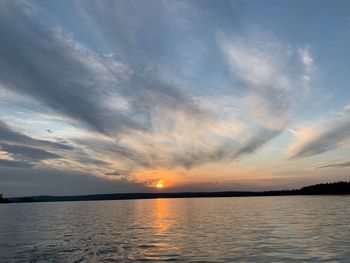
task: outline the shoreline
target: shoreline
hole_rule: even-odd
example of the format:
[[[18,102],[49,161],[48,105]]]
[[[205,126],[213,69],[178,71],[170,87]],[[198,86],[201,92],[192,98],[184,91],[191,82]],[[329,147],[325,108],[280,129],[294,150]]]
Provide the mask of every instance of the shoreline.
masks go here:
[[[17,203],[40,202],[52,202],[75,201],[123,200],[146,199],[169,198],[203,198],[230,197],[275,196],[285,196],[308,195],[350,195],[350,182],[333,182],[335,183],[318,184],[304,187],[300,189],[288,190],[261,191],[257,192],[253,191],[226,191],[204,192],[186,192],[172,193],[162,192],[140,193],[124,193],[102,194],[67,196],[52,196],[46,195],[3,198],[1,196],[0,203]]]

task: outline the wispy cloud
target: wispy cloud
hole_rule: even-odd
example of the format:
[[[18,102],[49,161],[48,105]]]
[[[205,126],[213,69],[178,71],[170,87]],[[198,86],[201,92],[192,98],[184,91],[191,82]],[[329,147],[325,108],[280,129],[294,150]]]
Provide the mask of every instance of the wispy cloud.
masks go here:
[[[38,160],[55,159],[62,158],[58,155],[41,149],[25,146],[19,145],[13,145],[2,143],[0,145],[1,150],[5,151],[10,154],[18,157],[36,161]]]
[[[13,161],[27,161],[27,165],[40,164],[42,168],[49,164],[58,170],[88,171],[102,177],[131,178],[135,172],[143,169],[184,167],[191,168],[213,162],[228,163],[254,153],[282,132],[287,126],[302,90],[298,81],[303,76],[310,77],[313,62],[309,48],[294,48],[261,29],[257,32],[242,34],[233,29],[239,28],[238,18],[229,16],[222,18],[215,8],[222,11],[231,6],[222,3],[215,7],[188,2],[183,4],[167,1],[154,1],[151,5],[137,2],[99,1],[74,1],[73,10],[77,15],[74,19],[81,27],[81,32],[88,32],[88,37],[83,41],[68,29],[66,24],[61,25],[58,18],[35,2],[27,1],[1,1],[0,6],[0,34],[3,40],[0,44],[0,87],[12,94],[5,99],[8,104],[17,95],[28,99],[26,110],[32,105],[32,111],[46,112],[49,119],[47,123],[60,116],[59,123],[53,128],[40,124],[47,137],[56,141],[36,139],[35,133],[26,135],[8,124],[0,122],[0,140],[2,150],[15,159],[3,161],[3,166],[18,165]],[[64,129],[70,125],[76,130],[65,136],[57,135],[56,129]]]
[[[0,142],[10,143],[22,145],[26,146],[41,147],[53,149],[64,150],[71,150],[74,148],[73,147],[65,144],[48,141],[39,139],[36,139],[26,135],[20,132],[16,131],[12,128],[6,123],[0,120]]]
[[[349,143],[350,135],[350,111],[343,111],[329,119],[323,120],[310,124],[296,132],[296,141],[290,145],[288,149],[287,154],[290,158],[295,158],[306,157],[315,155],[320,154],[345,145]]]
[[[17,168],[31,168],[32,166],[32,164],[25,161],[18,161],[14,160],[0,159],[0,167],[4,167]]]
[[[302,78],[305,86],[308,90],[309,88],[309,82],[311,81],[313,70],[314,72],[314,62],[312,57],[311,56],[309,47],[299,48],[299,53],[301,61],[302,62],[304,66],[304,70]]]
[[[350,168],[350,161],[345,161],[343,162],[338,162],[326,164],[318,166],[315,168],[317,169],[334,168]]]
[[[41,161],[52,159],[58,159],[63,158],[58,154],[52,152],[64,153],[63,154],[67,151],[72,151],[74,148],[65,144],[62,144],[50,141],[35,139],[14,130],[6,124],[0,120],[0,148],[1,152],[0,159],[0,166],[4,167],[23,168],[29,168],[41,164]]]
[[[291,112],[298,103],[296,98],[302,94],[301,90],[296,87],[300,84],[292,79],[296,78],[294,65],[296,60],[295,51],[287,44],[280,41],[273,36],[260,30],[253,30],[251,34],[247,33],[248,36],[241,36],[235,34],[231,36],[221,36],[218,42],[226,57],[233,74],[240,80],[245,91],[240,99],[243,101],[241,107],[246,108],[246,112],[254,121],[259,123],[272,129],[281,129],[289,122]]]

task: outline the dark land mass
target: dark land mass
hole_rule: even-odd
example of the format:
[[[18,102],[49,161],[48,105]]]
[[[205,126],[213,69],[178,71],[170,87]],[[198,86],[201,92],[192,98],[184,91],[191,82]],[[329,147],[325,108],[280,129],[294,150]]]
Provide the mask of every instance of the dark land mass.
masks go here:
[[[313,185],[304,187],[300,189],[292,190],[268,191],[259,192],[243,191],[234,191],[212,192],[192,192],[170,193],[164,193],[160,192],[156,193],[126,193],[87,195],[75,196],[36,196],[26,197],[4,198],[0,194],[0,203],[12,203],[35,202],[46,202],[69,201],[83,201],[106,200],[116,200],[139,199],[169,198],[189,198],[212,197],[237,197],[260,196],[276,196],[299,195],[346,195],[350,194],[350,181],[348,182],[339,182]]]
[[[0,203],[8,203],[9,202],[8,199],[3,198],[3,194],[0,194]]]

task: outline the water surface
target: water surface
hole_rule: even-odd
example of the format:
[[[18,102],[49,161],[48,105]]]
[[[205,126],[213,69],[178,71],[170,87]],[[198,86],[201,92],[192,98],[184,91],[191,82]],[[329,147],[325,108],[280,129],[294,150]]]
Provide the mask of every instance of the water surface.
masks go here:
[[[0,205],[0,262],[141,262],[145,261],[154,262],[174,261],[185,262],[287,262],[302,261],[325,262],[350,262],[350,196],[296,196],[278,197],[200,198],[73,202],[37,203],[8,204]]]

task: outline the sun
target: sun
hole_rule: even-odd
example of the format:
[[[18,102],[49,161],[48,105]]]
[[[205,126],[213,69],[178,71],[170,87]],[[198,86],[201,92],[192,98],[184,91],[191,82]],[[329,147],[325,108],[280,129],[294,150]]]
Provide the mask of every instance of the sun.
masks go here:
[[[156,185],[157,188],[163,188],[164,186],[163,180],[159,180]]]

